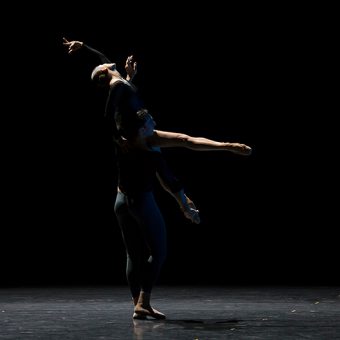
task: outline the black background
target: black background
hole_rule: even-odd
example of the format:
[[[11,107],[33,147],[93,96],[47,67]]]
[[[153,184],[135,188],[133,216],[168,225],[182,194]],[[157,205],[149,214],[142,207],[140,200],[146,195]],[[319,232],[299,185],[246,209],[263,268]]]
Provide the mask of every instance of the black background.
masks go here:
[[[159,282],[170,284],[337,284],[337,203],[336,151],[332,152],[335,137],[334,112],[331,102],[335,92],[331,86],[328,57],[320,29],[325,18],[317,9],[243,6],[234,8],[209,4],[182,7],[173,3],[155,5],[104,3],[90,8],[49,5],[45,8],[21,7],[19,15],[7,30],[12,33],[4,37],[3,88],[3,130],[5,138],[3,157],[2,285],[53,284],[125,284],[125,254],[120,234],[112,209],[115,192],[115,169],[112,146],[102,121],[105,97],[91,84],[89,77],[92,67],[78,56],[68,56],[61,38],[81,40],[103,52],[117,63],[122,73],[126,56],[133,54],[139,63],[135,83],[160,128],[218,140],[243,142],[253,147],[253,154],[247,158],[224,152],[198,152],[182,149],[163,150],[168,161],[201,212],[201,225],[193,225],[182,217],[175,200],[159,189],[155,192],[167,223],[169,251]]]

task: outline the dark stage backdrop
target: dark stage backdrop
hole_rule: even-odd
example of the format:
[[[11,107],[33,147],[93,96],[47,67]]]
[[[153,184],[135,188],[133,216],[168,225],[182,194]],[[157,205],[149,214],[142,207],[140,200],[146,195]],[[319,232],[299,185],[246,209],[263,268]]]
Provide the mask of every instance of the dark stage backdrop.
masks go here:
[[[173,284],[336,284],[336,205],[328,192],[336,186],[334,160],[328,153],[334,127],[329,119],[329,90],[320,85],[320,69],[315,60],[324,58],[319,49],[309,47],[317,27],[296,11],[274,8],[219,8],[215,6],[195,8],[195,15],[177,6],[164,4],[151,10],[138,7],[116,9],[111,18],[106,14],[96,19],[83,9],[77,12],[61,7],[41,9],[47,14],[38,18],[32,14],[29,22],[23,21],[16,36],[12,35],[7,46],[10,55],[4,71],[6,87],[4,91],[4,127],[6,138],[4,157],[4,180],[2,285],[49,284],[125,284],[125,255],[120,233],[112,209],[115,196],[116,173],[112,144],[103,123],[104,95],[89,82],[91,67],[77,55],[69,56],[62,45],[62,37],[84,41],[114,59],[122,71],[126,57],[133,53],[139,64],[135,82],[160,129],[181,132],[223,141],[239,141],[254,147],[251,157],[243,157],[224,152],[197,152],[179,149],[164,150],[168,163],[184,184],[187,192],[200,210],[202,223],[195,226],[182,217],[175,201],[158,187],[156,194],[167,223],[169,248],[167,261],[161,274],[160,283]]]

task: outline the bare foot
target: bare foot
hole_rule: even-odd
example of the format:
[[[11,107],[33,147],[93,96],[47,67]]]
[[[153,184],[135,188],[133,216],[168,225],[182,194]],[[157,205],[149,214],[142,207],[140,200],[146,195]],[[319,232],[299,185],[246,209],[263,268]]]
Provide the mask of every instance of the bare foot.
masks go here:
[[[143,307],[140,305],[136,305],[134,311],[134,315],[143,316],[148,316],[152,317],[156,319],[164,319],[166,318],[164,314],[151,307],[152,306]]]
[[[135,312],[133,314],[133,319],[138,320],[145,320],[147,319],[146,315],[138,314]]]

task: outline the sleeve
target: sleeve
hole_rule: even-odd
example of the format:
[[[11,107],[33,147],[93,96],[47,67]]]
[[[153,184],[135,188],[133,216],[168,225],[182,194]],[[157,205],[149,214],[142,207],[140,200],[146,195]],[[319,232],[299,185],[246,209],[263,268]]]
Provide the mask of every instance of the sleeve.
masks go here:
[[[157,168],[157,172],[159,179],[164,183],[162,184],[168,188],[170,192],[174,193],[179,191],[183,189],[183,187],[182,183],[173,173],[168,166],[163,157],[161,153],[159,159],[159,160]]]
[[[104,54],[93,48],[85,44],[84,43],[82,49],[87,52],[93,55],[96,55],[99,59],[101,64],[102,63],[111,63],[111,62]]]
[[[120,100],[123,94],[124,88],[123,84],[121,83],[117,83],[116,85],[111,88],[106,102],[105,111],[104,117],[108,120],[111,127],[111,132],[113,137],[116,142],[120,139],[120,134],[117,127],[116,116],[116,111],[118,107],[119,103]]]

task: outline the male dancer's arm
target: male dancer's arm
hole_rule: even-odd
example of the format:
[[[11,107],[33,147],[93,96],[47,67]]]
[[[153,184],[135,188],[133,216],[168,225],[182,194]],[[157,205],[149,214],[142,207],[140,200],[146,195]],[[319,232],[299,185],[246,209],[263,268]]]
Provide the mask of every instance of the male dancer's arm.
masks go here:
[[[185,194],[184,189],[181,189],[175,192],[172,192],[157,174],[157,176],[162,187],[174,197],[178,203],[182,212],[183,212],[184,216],[192,222],[199,225],[200,221],[199,210],[197,210],[195,205],[193,201]]]
[[[163,157],[162,157],[158,165],[157,172],[157,177],[163,189],[167,191],[171,196],[175,198],[179,206],[185,217],[192,221],[193,223],[198,224],[200,223],[200,219],[199,212],[196,207],[193,201],[185,194],[183,186],[180,180],[178,180],[170,170]]]

